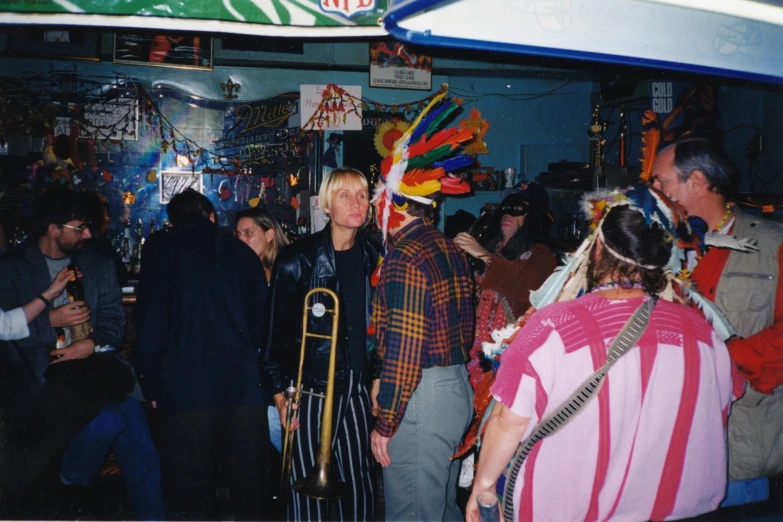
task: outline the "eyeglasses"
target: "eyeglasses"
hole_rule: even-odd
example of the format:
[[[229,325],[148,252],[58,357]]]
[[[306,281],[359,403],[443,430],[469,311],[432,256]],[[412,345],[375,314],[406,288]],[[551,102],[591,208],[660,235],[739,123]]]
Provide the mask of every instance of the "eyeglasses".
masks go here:
[[[86,222],[79,226],[74,226],[66,224],[63,224],[60,226],[72,229],[78,231],[79,233],[83,233],[85,229],[89,227],[91,223],[87,222]]]

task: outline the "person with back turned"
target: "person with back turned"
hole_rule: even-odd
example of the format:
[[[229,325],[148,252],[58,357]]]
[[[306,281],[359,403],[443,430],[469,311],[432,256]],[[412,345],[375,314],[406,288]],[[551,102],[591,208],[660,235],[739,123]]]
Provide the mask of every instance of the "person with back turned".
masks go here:
[[[377,342],[381,369],[373,389],[374,401],[377,405],[377,419],[372,435],[372,450],[383,471],[386,520],[459,520],[462,516],[455,499],[460,462],[450,460],[463,436],[472,416],[472,391],[465,365],[473,338],[474,311],[472,274],[466,256],[458,246],[433,226],[436,204],[442,194],[456,194],[467,188],[460,178],[445,175],[453,168],[472,164],[472,157],[460,156],[444,159],[424,168],[422,164],[435,153],[425,150],[443,142],[434,136],[450,136],[449,145],[436,148],[442,157],[457,149],[463,137],[455,128],[438,131],[439,124],[460,105],[455,100],[445,100],[445,89],[426,108],[395,146],[395,150],[383,163],[373,199],[381,229],[386,237],[387,253],[381,266],[377,290],[373,303],[373,334]]]
[[[215,477],[219,469],[227,481],[231,515],[240,520],[258,519],[262,516],[263,463],[262,455],[268,436],[267,413],[263,394],[259,386],[258,359],[263,340],[267,287],[261,262],[252,250],[235,237],[220,231],[215,223],[215,209],[206,197],[192,190],[187,190],[172,198],[168,206],[172,229],[153,233],[144,244],[142,255],[144,269],[140,280],[134,312],[138,333],[134,350],[134,362],[143,392],[161,413],[161,454],[167,518],[175,520],[219,519]]]
[[[479,522],[479,497],[493,499],[503,478],[503,510],[506,520],[665,520],[691,517],[716,509],[726,493],[726,421],[732,398],[742,394],[742,383],[732,366],[726,346],[709,323],[691,308],[665,299],[673,294],[667,268],[678,241],[689,238],[684,213],[655,190],[639,185],[626,190],[587,195],[584,206],[596,228],[562,272],[571,275],[567,282],[557,273],[547,281],[548,295],[560,297],[536,312],[506,341],[492,393],[496,401],[486,422],[473,489],[466,511],[467,522]]]

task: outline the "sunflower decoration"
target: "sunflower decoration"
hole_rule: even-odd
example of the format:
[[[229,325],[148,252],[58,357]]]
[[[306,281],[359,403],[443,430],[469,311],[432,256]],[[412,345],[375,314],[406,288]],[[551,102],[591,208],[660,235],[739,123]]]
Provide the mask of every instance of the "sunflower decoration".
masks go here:
[[[383,159],[390,155],[396,141],[400,139],[410,126],[408,122],[397,120],[389,120],[377,127],[374,139],[374,146]]]

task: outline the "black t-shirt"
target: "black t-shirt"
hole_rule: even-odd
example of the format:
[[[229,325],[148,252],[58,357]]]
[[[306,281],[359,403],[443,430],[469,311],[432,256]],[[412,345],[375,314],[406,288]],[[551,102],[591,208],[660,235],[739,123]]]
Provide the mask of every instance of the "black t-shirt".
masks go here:
[[[345,320],[340,322],[347,328],[345,335],[348,341],[350,362],[350,369],[357,374],[363,374],[365,367],[366,335],[366,279],[364,275],[364,270],[361,247],[358,241],[350,249],[342,251],[335,251],[335,258],[338,277],[341,289],[342,307],[341,311]]]

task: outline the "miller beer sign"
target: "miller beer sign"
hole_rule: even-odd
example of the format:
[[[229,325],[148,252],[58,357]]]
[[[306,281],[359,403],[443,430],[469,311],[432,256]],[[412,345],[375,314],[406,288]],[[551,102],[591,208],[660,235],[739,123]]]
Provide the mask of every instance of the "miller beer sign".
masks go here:
[[[376,0],[320,0],[320,6],[322,11],[330,13],[335,13],[349,18],[361,13],[376,11]]]

